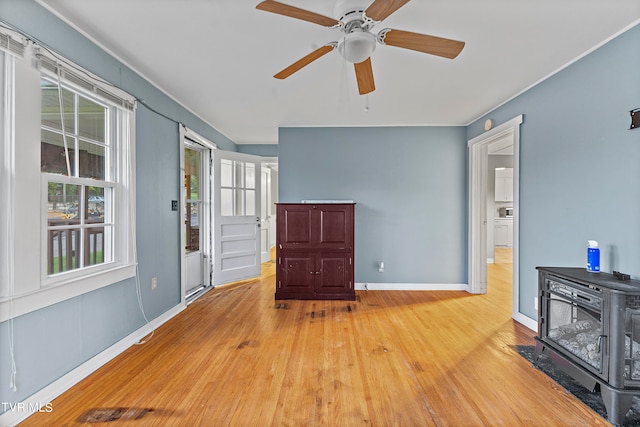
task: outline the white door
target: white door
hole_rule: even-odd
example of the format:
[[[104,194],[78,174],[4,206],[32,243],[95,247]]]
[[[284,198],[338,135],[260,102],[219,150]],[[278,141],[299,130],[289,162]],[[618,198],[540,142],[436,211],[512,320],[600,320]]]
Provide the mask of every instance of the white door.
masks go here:
[[[271,260],[270,252],[271,204],[272,204],[270,186],[271,188],[271,170],[267,167],[263,167],[261,171],[261,215],[260,213],[261,221],[261,262],[263,263]]]
[[[260,215],[261,205],[261,157],[220,150],[214,150],[214,283],[218,285],[259,276],[261,272],[261,219]]]
[[[210,156],[211,150],[185,138],[184,149],[184,170],[183,193],[184,218],[185,282],[185,295],[187,299],[201,290],[211,285],[209,260],[210,246],[210,189]]]

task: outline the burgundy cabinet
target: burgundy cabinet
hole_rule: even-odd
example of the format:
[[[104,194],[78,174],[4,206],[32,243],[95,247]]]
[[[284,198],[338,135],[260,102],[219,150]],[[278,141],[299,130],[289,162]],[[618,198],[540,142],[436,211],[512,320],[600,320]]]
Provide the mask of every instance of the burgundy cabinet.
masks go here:
[[[275,299],[340,299],[355,300],[354,278],[354,203],[345,204],[325,203],[312,204],[300,203],[298,204],[277,204],[277,241],[276,254],[277,262]]]

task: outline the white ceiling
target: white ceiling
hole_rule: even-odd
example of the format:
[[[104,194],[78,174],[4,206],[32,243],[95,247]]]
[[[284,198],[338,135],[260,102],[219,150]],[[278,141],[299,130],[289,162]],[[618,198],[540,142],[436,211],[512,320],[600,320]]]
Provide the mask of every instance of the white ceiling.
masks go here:
[[[37,0],[43,4],[156,85],[169,95],[236,143],[277,143],[278,126],[365,126],[466,125],[558,70],[640,19],[640,0],[412,0],[375,28],[374,32],[388,27],[465,41],[466,47],[456,59],[451,60],[394,47],[378,45],[372,56],[376,90],[365,97],[358,94],[353,67],[334,51],[284,80],[273,79],[274,74],[324,44],[339,39],[341,31],[254,9],[257,0]],[[332,17],[334,2],[325,0],[280,0],[286,3]]]

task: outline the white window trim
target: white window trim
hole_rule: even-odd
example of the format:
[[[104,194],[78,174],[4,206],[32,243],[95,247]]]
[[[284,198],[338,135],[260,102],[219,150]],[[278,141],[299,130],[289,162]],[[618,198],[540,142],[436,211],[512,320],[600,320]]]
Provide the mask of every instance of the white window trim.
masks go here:
[[[120,194],[114,214],[114,228],[115,238],[119,243],[113,262],[85,268],[60,275],[41,281],[37,287],[32,283],[19,283],[12,278],[17,269],[26,267],[13,254],[14,239],[23,238],[14,228],[4,227],[0,231],[3,242],[0,253],[6,252],[5,256],[0,257],[0,268],[3,272],[0,276],[3,280],[11,278],[12,282],[0,286],[0,322],[22,315],[136,276],[137,266],[135,251],[136,228],[135,153],[135,98],[112,86],[65,59],[61,64],[69,74],[94,84],[93,94],[103,100],[102,94],[107,91],[111,96],[104,101],[120,108],[117,129],[119,141],[115,154],[118,165],[115,172],[117,176],[114,191]],[[4,101],[4,106],[11,108],[2,120],[4,129],[0,146],[0,159],[4,163],[1,193],[4,201],[0,206],[0,218],[14,218],[18,210],[14,206],[17,199],[15,183],[16,165],[9,156],[13,156],[16,149],[16,133],[13,125],[15,117],[21,113],[15,111],[16,105],[12,100],[19,95],[15,80],[7,83],[7,75],[2,83],[12,97]],[[40,175],[40,187],[38,200],[41,212],[38,236],[32,245],[38,270],[42,268],[42,259],[46,263],[46,241],[42,243],[42,236],[46,237],[46,213],[41,199],[46,196],[46,176],[38,169],[32,173]],[[39,61],[33,61],[42,64],[42,58],[58,61],[52,54],[32,45],[27,47]],[[26,66],[31,56],[27,52],[21,66]],[[122,105],[115,102],[113,98],[122,98]],[[39,139],[27,143],[40,145]],[[43,273],[46,277],[46,265]]]
[[[13,56],[6,54],[3,48],[0,63],[2,68],[0,84],[4,87],[0,89],[3,105],[0,114],[0,198],[3,202],[0,206],[0,222],[1,226],[0,233],[0,287],[0,300],[13,294],[13,270],[8,267],[14,263],[14,236],[13,219],[15,215],[14,202],[14,193],[15,189],[14,180],[15,173],[14,148],[14,143],[4,143],[3,141],[11,142],[15,140],[15,134],[13,114],[15,110],[14,95],[14,73]],[[0,306],[0,321],[2,321],[6,310]]]

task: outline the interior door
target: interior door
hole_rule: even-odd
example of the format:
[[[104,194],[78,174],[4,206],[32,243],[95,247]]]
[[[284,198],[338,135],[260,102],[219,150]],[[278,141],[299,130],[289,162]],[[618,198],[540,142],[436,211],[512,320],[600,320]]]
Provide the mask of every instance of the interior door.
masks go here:
[[[218,285],[259,276],[261,272],[261,219],[260,215],[261,205],[261,157],[220,150],[214,150],[214,248],[214,283]]]

